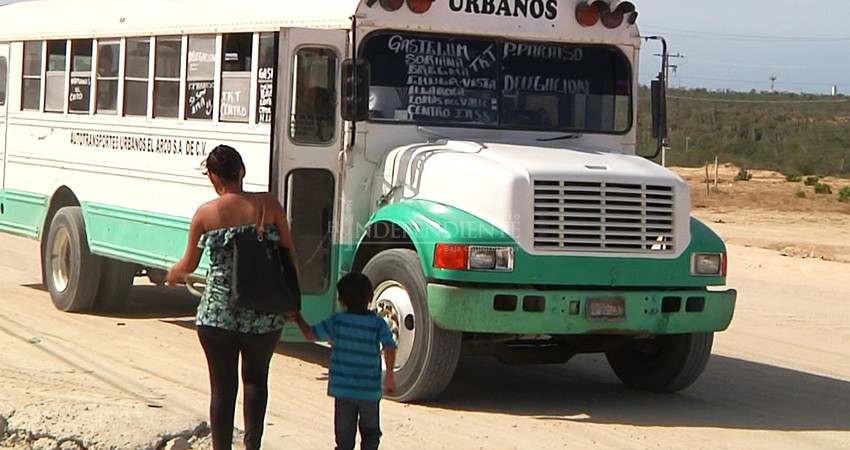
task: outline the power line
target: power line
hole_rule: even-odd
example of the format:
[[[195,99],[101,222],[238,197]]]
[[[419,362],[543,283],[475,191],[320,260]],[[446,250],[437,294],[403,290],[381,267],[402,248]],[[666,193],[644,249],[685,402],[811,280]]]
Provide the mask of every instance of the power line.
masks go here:
[[[850,41],[850,37],[823,37],[801,36],[778,36],[718,33],[716,33],[690,30],[644,25],[645,29],[669,32],[682,36],[698,38],[707,38],[715,40],[748,41],[779,42],[845,42]]]

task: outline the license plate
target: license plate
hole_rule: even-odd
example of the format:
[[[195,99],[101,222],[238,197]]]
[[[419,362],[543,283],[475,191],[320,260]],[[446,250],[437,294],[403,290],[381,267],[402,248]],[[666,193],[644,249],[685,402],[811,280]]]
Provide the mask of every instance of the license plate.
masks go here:
[[[589,298],[587,304],[587,317],[590,319],[619,319],[625,317],[625,297],[602,297],[600,298]]]

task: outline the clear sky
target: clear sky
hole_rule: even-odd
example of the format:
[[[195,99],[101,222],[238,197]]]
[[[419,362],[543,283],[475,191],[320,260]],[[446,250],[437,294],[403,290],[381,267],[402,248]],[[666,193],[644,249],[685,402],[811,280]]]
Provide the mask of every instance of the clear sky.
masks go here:
[[[639,13],[637,22],[642,35],[657,34],[665,37],[670,55],[681,54],[680,58],[670,57],[670,65],[678,67],[670,73],[669,86],[674,87],[769,91],[771,87],[770,77],[775,77],[774,90],[780,91],[828,94],[835,84],[840,94],[850,94],[850,28],[847,23],[850,18],[850,0],[633,0]],[[650,41],[642,47],[641,83],[645,84],[659,72],[660,58],[651,56],[660,52],[660,44]]]
[[[775,91],[828,94],[834,84],[840,94],[850,95],[850,0],[633,0],[639,13],[637,22],[643,35],[659,34],[665,37],[671,57],[670,86],[686,88],[728,89],[736,91],[770,91],[772,83]],[[660,66],[660,43],[650,41],[643,44],[643,58],[640,68],[640,82],[645,85],[658,73]],[[1,5],[11,0],[0,0]]]

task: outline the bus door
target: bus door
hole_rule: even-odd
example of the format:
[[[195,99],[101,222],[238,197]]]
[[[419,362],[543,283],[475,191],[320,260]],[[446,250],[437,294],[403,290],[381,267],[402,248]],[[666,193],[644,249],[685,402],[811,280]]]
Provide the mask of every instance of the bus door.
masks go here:
[[[336,252],[332,251],[334,226],[338,197],[339,154],[342,150],[342,122],[339,109],[339,88],[340,64],[346,55],[347,30],[326,30],[285,28],[280,31],[278,73],[276,91],[275,129],[273,138],[274,166],[272,184],[285,204],[300,265],[300,279],[303,296],[302,309],[308,321],[322,319],[332,312],[335,277]]]
[[[6,140],[7,117],[9,94],[9,50],[9,44],[0,43],[0,189],[5,189],[4,181],[6,161]]]

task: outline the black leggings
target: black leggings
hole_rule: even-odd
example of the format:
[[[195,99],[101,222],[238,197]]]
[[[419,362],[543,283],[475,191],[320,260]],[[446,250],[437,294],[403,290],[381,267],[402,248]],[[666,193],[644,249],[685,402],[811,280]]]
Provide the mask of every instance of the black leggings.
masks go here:
[[[268,376],[270,361],[281,335],[281,330],[260,334],[241,333],[213,327],[199,326],[197,332],[208,363],[211,390],[210,413],[210,426],[214,450],[231,450],[236,399],[238,390],[238,361],[241,353],[242,359],[241,370],[244,394],[244,408],[243,413],[245,430],[244,441],[246,450],[254,450],[260,448],[268,396]]]

